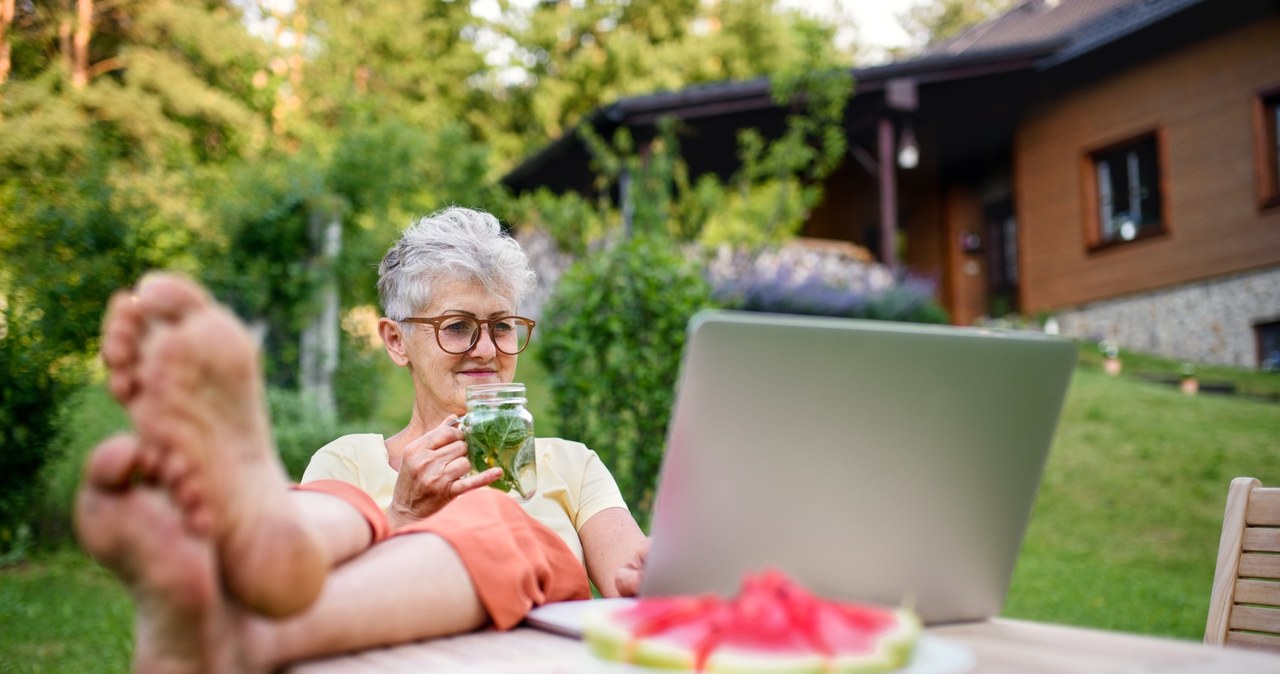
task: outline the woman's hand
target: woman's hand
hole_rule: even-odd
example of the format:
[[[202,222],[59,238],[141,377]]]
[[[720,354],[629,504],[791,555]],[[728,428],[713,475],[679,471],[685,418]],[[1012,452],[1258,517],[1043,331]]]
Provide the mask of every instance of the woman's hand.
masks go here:
[[[459,495],[476,488],[485,487],[502,476],[502,468],[493,468],[468,478],[471,468],[462,431],[450,424],[457,418],[450,416],[444,423],[411,442],[405,447],[391,504],[388,509],[388,517],[393,530],[423,519],[437,512]]]
[[[615,572],[615,587],[619,596],[626,597],[638,596],[643,580],[648,548],[648,539],[646,538],[641,546],[635,549],[633,558],[625,563]]]
[[[607,508],[592,516],[578,531],[584,554],[588,575],[603,597],[632,596],[637,594],[643,579],[645,562],[649,546],[649,542],[625,506]]]

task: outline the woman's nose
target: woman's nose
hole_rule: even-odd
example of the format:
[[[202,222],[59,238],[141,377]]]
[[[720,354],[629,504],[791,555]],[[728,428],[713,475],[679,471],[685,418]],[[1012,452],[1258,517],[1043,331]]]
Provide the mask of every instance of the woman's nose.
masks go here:
[[[475,344],[469,352],[470,357],[485,359],[493,357],[496,353],[496,346],[489,331],[489,326],[480,326],[480,334]]]

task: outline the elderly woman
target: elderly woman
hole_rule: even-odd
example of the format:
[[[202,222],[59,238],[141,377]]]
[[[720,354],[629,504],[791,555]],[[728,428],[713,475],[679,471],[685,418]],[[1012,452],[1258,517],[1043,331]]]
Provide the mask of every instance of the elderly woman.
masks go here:
[[[469,477],[462,434],[448,423],[461,409],[467,383],[511,381],[519,348],[493,332],[495,320],[511,318],[530,278],[524,256],[490,216],[454,209],[417,223],[386,256],[381,286],[389,317],[380,324],[391,357],[412,371],[417,399],[408,428],[384,442],[373,435],[342,439],[323,452],[315,465],[351,481],[321,478],[291,488],[272,444],[256,347],[245,326],[194,283],[174,275],[151,274],[134,289],[114,295],[104,322],[102,348],[110,390],[129,415],[135,433],[106,440],[90,455],[76,505],[76,532],[84,548],[114,572],[136,600],[134,671],[265,672],[309,658],[473,630],[485,626],[509,629],[540,603],[589,597],[588,573],[603,594],[632,594],[639,584],[646,541],[626,509],[613,482],[594,454],[577,443],[538,440],[538,496],[524,504],[488,486],[497,476],[493,470]],[[447,338],[440,333],[459,321],[463,329]],[[383,498],[383,506],[356,484]]]
[[[462,432],[451,423],[466,411],[466,388],[476,384],[510,383],[535,322],[518,315],[518,307],[535,282],[526,254],[490,214],[455,206],[423,218],[408,228],[384,256],[379,271],[378,289],[385,318],[379,320],[379,331],[391,360],[411,373],[415,401],[407,427],[387,439],[375,434],[347,435],[318,450],[303,476],[304,485],[317,480],[338,480],[358,486],[385,511],[394,530],[433,515],[459,494],[489,484],[503,475],[499,467],[472,476]],[[635,574],[629,572],[640,564],[647,540],[631,516],[612,477],[595,452],[579,443],[540,437],[536,441],[537,494],[521,504],[530,517],[554,531],[585,568],[592,582],[603,596],[633,595]]]

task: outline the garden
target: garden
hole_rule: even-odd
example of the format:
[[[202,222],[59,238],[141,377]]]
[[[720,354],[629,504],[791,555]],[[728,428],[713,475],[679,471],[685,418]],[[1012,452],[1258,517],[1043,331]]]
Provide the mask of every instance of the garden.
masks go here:
[[[933,280],[873,264],[798,251],[796,234],[823,195],[816,186],[844,159],[843,106],[856,91],[847,67],[854,56],[833,46],[834,27],[770,1],[537,3],[517,22],[479,16],[468,3],[403,0],[316,0],[288,3],[74,0],[58,10],[20,1],[0,34],[0,52],[11,56],[0,78],[0,672],[127,671],[133,642],[132,602],[119,583],[75,546],[70,517],[85,457],[94,445],[129,424],[105,390],[98,335],[107,298],[151,268],[169,268],[197,277],[260,335],[275,445],[295,478],[316,449],[345,432],[395,433],[408,419],[411,383],[383,354],[374,334],[376,260],[412,217],[452,204],[489,209],[519,238],[538,234],[563,262],[537,311],[538,328],[515,376],[527,384],[539,433],[581,440],[601,453],[639,520],[647,521],[688,318],[706,307],[945,324]],[[1195,374],[1235,392],[1188,395],[1161,380],[1184,375],[1184,364],[1127,352],[1122,373],[1112,376],[1099,345],[1085,344],[1004,611],[1010,616],[1194,639],[1203,628],[1227,483],[1242,474],[1280,485],[1274,442],[1280,435],[1280,376],[1199,365]],[[731,176],[691,176],[681,157],[677,122],[662,120],[653,139],[595,135],[591,112],[621,96],[768,76],[775,101],[792,111],[783,129],[741,131],[738,170]],[[521,159],[563,133],[577,133],[592,150],[595,194],[510,193],[499,179]]]

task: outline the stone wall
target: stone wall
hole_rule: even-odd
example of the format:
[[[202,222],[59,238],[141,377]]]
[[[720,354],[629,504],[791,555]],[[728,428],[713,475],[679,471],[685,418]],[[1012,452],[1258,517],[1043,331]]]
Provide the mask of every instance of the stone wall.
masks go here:
[[[1114,340],[1121,348],[1199,363],[1209,363],[1253,368],[1259,366],[1253,325],[1280,320],[1280,266],[1265,270],[1226,277],[1090,304],[1055,314],[1062,334],[1095,341]]]

